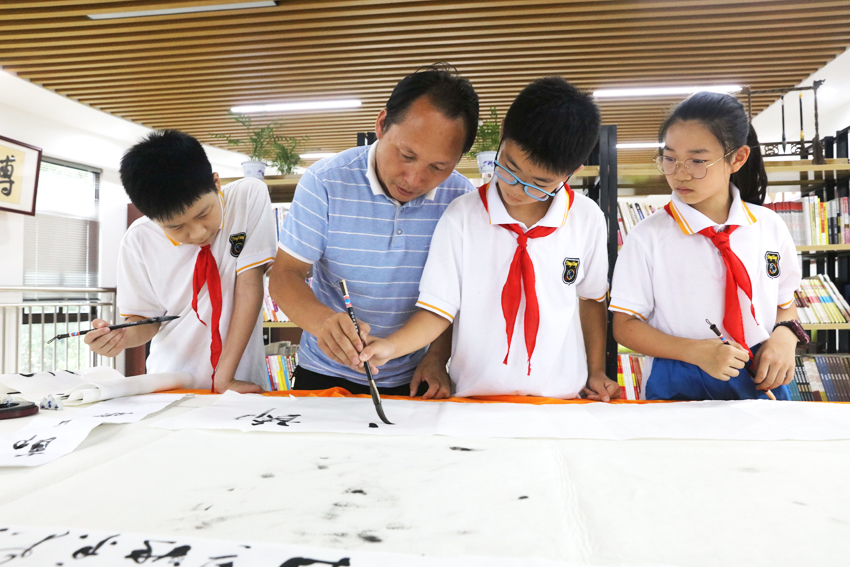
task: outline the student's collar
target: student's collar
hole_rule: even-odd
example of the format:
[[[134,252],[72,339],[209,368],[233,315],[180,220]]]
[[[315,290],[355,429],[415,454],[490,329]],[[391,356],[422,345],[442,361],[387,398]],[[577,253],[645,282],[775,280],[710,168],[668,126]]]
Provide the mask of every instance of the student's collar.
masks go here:
[[[218,192],[220,208],[221,208],[221,222],[219,230],[223,230],[225,216],[226,212],[226,200],[223,193],[220,189]],[[173,246],[182,246],[183,244],[172,239],[163,231],[164,236],[170,241]]]
[[[670,207],[672,215],[682,232],[687,235],[698,233],[706,228],[719,225],[689,205],[683,202],[677,193],[673,191]],[[730,191],[732,198],[728,217],[724,225],[748,226],[758,221],[756,217],[746,203],[741,200],[739,190],[735,185],[730,183]]]
[[[570,189],[565,187],[556,193],[554,197],[549,201],[549,207],[544,217],[533,226],[540,226],[558,228],[564,226],[567,220],[570,208],[574,200],[574,195]],[[490,225],[515,224],[519,222],[508,213],[499,195],[494,178],[489,184],[486,192],[488,205]],[[526,227],[530,229],[534,227]]]
[[[400,203],[386,192],[385,192],[378,178],[376,168],[376,152],[379,141],[378,139],[370,146],[367,157],[367,168],[366,175],[369,182],[372,193],[377,196],[384,196],[395,204]],[[427,193],[414,199],[409,202],[415,206],[422,203],[423,200],[434,201],[436,195],[437,187]]]

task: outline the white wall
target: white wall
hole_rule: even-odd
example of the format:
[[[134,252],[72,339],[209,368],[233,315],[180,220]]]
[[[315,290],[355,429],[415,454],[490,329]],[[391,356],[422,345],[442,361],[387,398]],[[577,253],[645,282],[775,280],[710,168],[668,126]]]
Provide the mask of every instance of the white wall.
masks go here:
[[[796,86],[811,86],[815,80],[826,80],[818,92],[819,130],[821,138],[834,135],[836,131],[850,126],[850,50],[846,50],[829,63]],[[761,142],[780,142],[782,133],[781,104],[778,100],[752,120]],[[799,110],[798,93],[789,93],[785,98],[785,113],[786,137],[788,141],[799,140],[800,133],[799,124],[800,115]],[[812,91],[803,91],[803,117],[805,138],[810,141],[814,135],[814,108]]]
[[[43,155],[102,169],[100,199],[100,286],[115,287],[118,248],[121,237],[126,229],[128,199],[120,183],[118,168],[122,154],[151,130],[142,126],[99,111],[61,96],[0,70],[0,135],[43,149]],[[23,286],[23,215],[0,211],[0,286]],[[214,170],[224,177],[241,177],[240,163],[248,158],[242,154],[205,146]],[[11,301],[13,297],[0,297],[0,301]]]

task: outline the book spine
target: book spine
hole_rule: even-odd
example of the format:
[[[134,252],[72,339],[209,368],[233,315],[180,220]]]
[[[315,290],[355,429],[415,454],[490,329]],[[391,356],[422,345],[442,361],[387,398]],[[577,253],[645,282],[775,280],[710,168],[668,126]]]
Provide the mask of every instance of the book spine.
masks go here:
[[[635,370],[636,378],[636,399],[639,400],[643,398],[641,394],[642,390],[643,376],[643,364],[644,358],[641,356],[634,356],[632,359],[632,365]]]
[[[834,400],[830,401],[845,401],[844,383],[842,369],[839,364],[839,362],[835,356],[825,356],[827,366],[832,379],[835,396]]]
[[[823,383],[816,362],[810,357],[804,357],[804,365],[806,369],[807,378],[811,387],[813,401],[826,401],[826,396]]]
[[[826,401],[837,401],[832,378],[825,357],[821,356],[815,356],[814,358],[826,396]]]
[[[266,355],[265,361],[267,373],[268,391],[274,391],[273,371],[270,362],[270,357]]]
[[[629,355],[623,355],[622,359],[623,363],[623,370],[624,388],[627,400],[634,400],[634,379],[631,367],[631,361]]]
[[[828,290],[845,321],[843,322],[850,322],[850,305],[848,305],[846,298],[840,293],[831,278],[824,274],[817,274],[823,284]]]
[[[618,355],[617,360],[617,381],[619,386],[621,390],[621,399],[627,399],[625,387],[624,374],[624,370],[623,357],[627,355]]]
[[[800,391],[800,399],[807,403],[813,400],[811,394],[812,390],[809,384],[809,380],[806,374],[806,367],[803,363],[803,358],[798,356],[793,358],[795,358],[796,362],[800,367],[800,372],[799,379],[797,382],[797,386]]]

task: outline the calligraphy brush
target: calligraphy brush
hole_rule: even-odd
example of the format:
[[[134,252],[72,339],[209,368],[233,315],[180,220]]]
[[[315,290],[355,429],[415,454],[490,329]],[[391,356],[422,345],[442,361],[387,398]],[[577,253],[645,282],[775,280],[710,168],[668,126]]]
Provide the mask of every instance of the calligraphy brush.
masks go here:
[[[726,338],[722,334],[717,327],[706,318],[706,322],[710,327],[711,329],[723,343],[727,345],[731,345]],[[768,398],[776,402],[776,397],[770,390],[766,390],[765,392]],[[746,369],[748,373],[753,379],[755,377],[750,367]]]
[[[370,366],[368,362],[364,362],[364,366],[369,385],[371,396],[377,412],[381,420],[387,424],[392,424],[386,416],[383,410],[380,396],[371,372]],[[343,295],[343,297],[348,314],[355,327],[358,336],[362,339],[358,323],[356,319],[345,280],[341,279],[339,282]]]
[[[179,316],[164,316],[160,317],[153,317],[129,323],[115,325],[104,327],[113,330],[129,327],[156,323],[167,322],[179,318]],[[64,334],[60,334],[47,341],[47,345],[55,340],[73,337],[77,336],[81,336],[93,331],[98,330],[93,328],[88,330],[80,331]]]

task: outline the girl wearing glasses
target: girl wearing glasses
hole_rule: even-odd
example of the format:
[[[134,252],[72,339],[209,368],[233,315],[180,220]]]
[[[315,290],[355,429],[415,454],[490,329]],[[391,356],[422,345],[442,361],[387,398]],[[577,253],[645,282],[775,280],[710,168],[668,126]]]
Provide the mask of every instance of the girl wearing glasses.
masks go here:
[[[660,127],[659,142],[664,144],[655,163],[672,189],[671,203],[635,227],[626,240],[615,267],[610,309],[614,312],[613,332],[618,343],[650,357],[642,394],[647,399],[683,399],[688,400],[765,398],[769,390],[778,399],[789,399],[787,385],[793,378],[797,340],[808,340],[798,321],[793,295],[802,280],[796,250],[787,226],[776,213],[761,206],[766,196],[767,179],[757,137],[741,102],[729,95],[701,91],[680,104]],[[724,336],[718,339],[707,321],[717,324]]]

